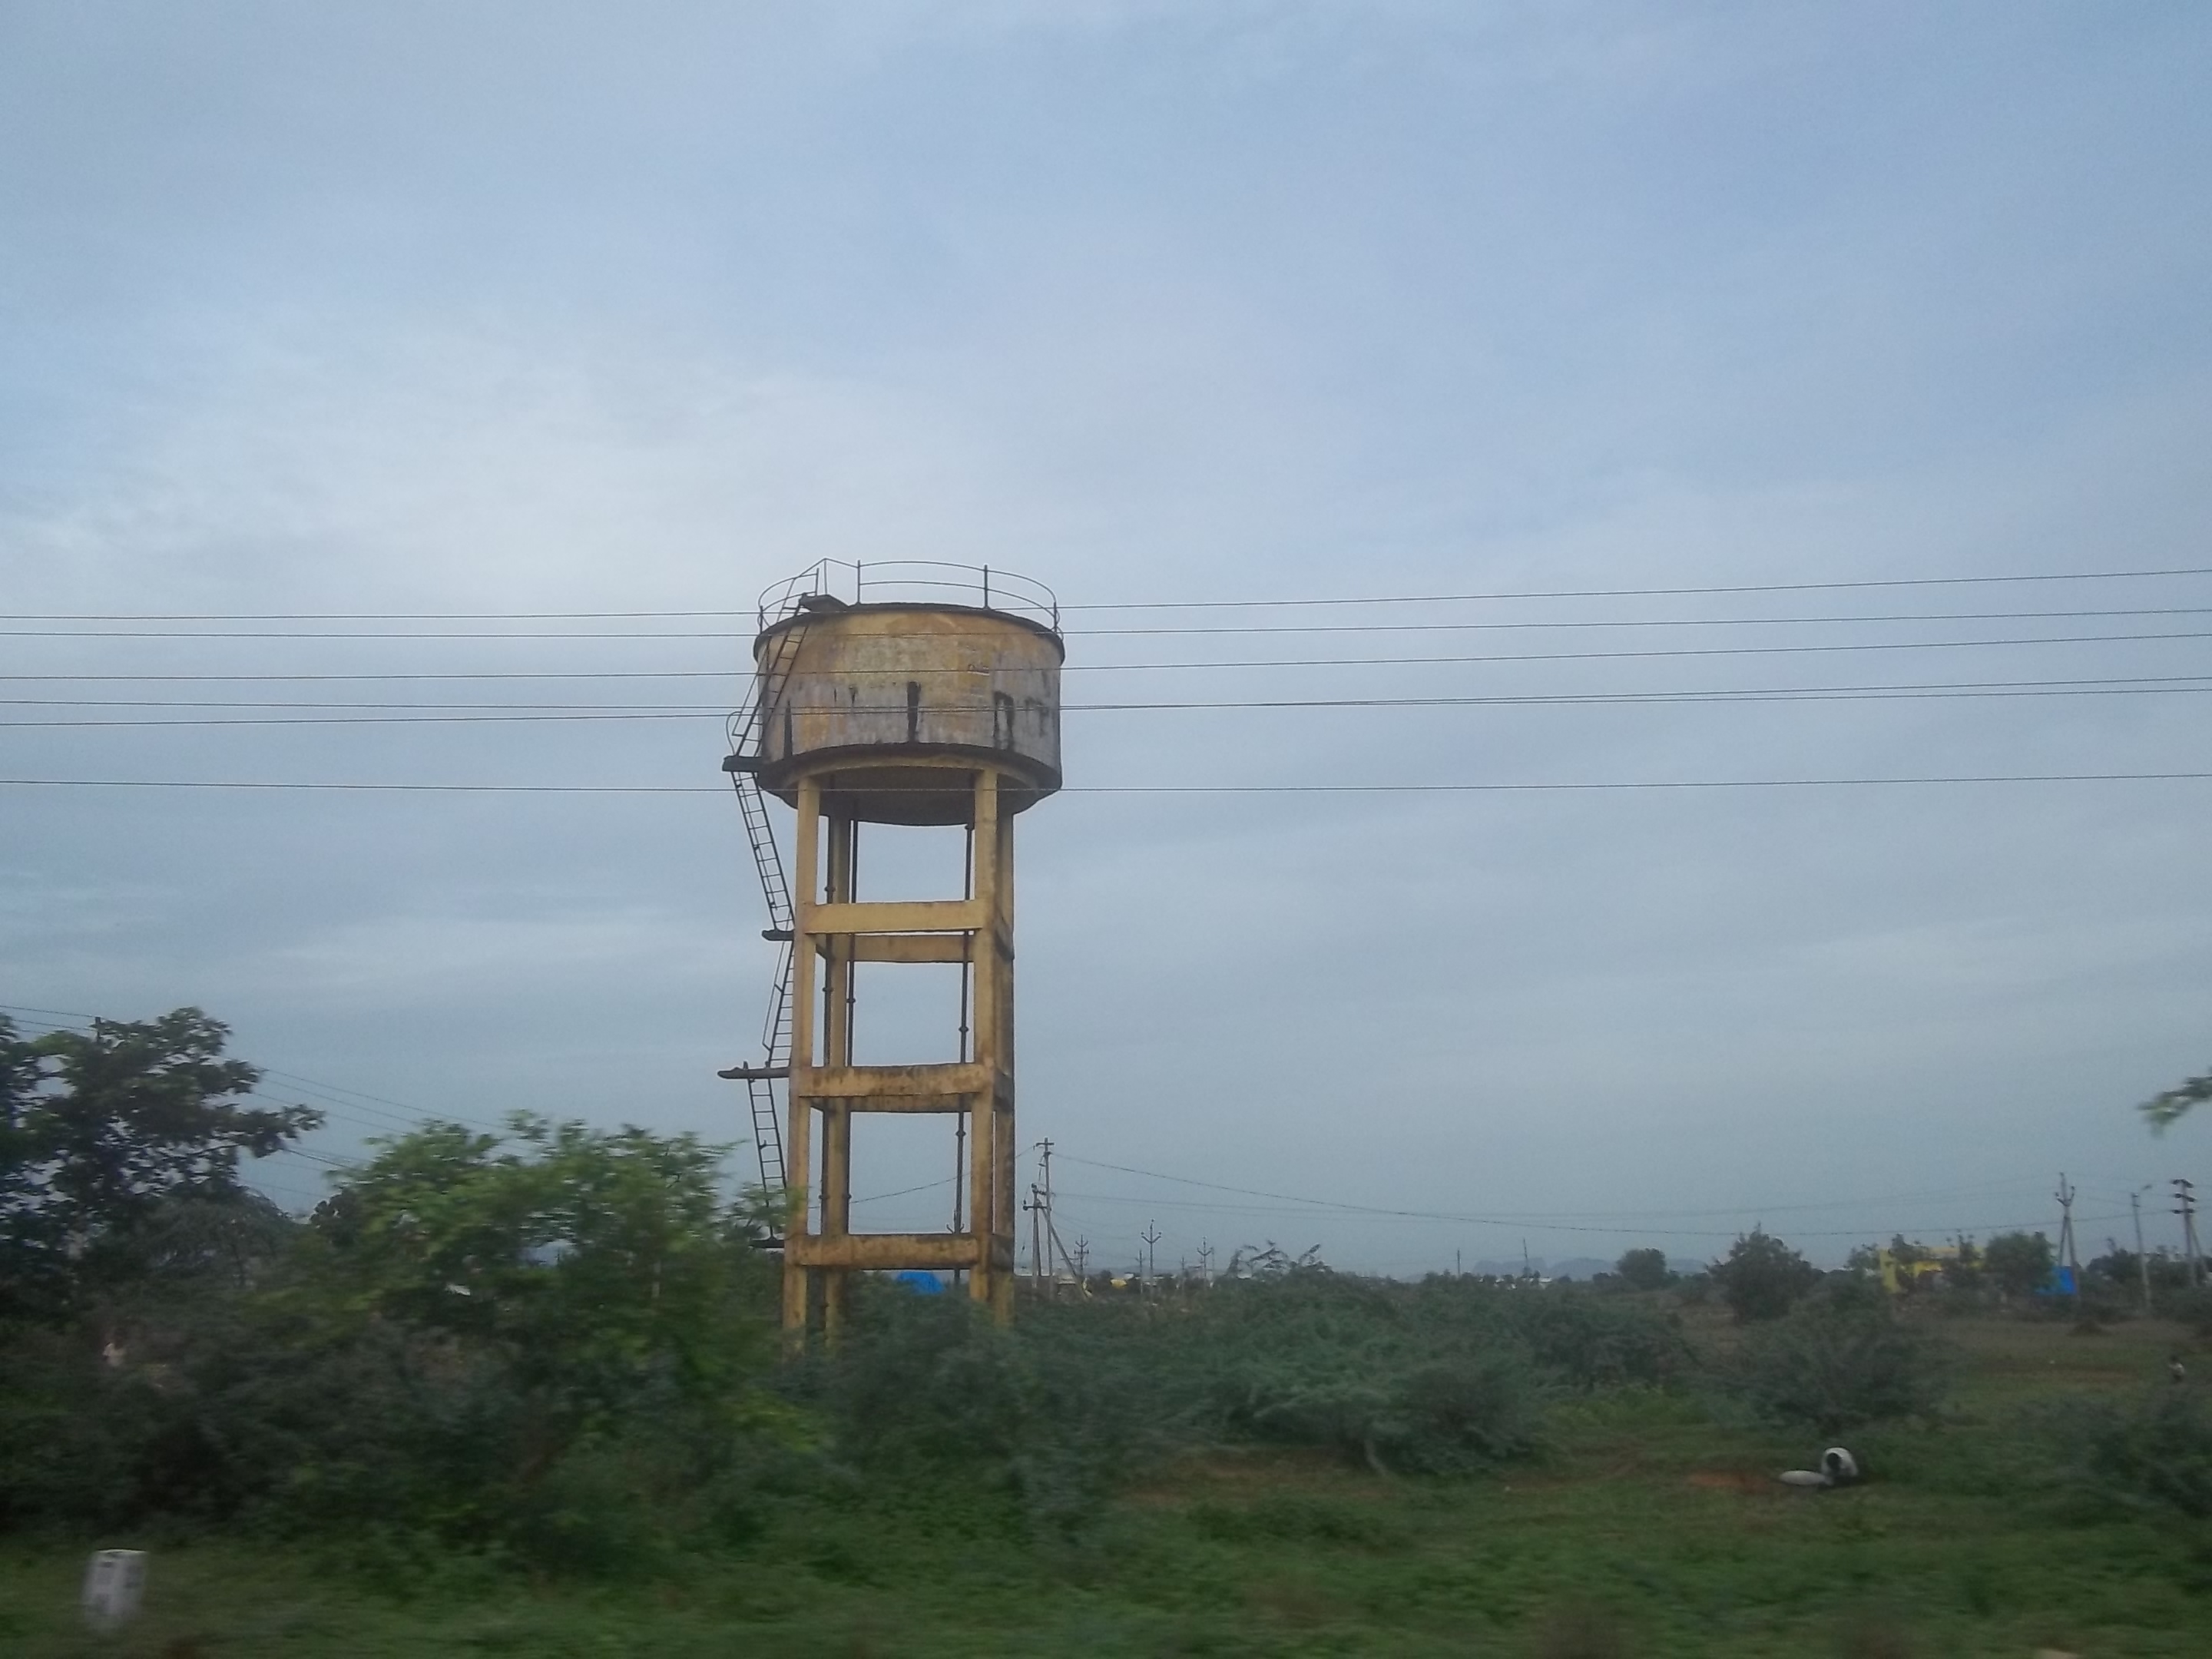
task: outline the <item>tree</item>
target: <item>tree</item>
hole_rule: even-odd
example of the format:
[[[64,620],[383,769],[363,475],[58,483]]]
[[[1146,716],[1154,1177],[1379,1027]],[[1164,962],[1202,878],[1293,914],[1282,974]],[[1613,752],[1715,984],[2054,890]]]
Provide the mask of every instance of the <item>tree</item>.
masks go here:
[[[1749,1234],[1739,1237],[1723,1261],[1711,1264],[1709,1272],[1739,1322],[1779,1318],[1818,1281],[1819,1273],[1786,1243],[1756,1227]]]
[[[1982,1254],[1971,1238],[1960,1237],[1954,1257],[1944,1266],[1943,1275],[1947,1285],[1953,1290],[1971,1291],[1979,1288],[1983,1277],[1984,1262]]]
[[[686,1134],[664,1138],[633,1127],[611,1132],[515,1113],[504,1136],[437,1122],[391,1141],[313,1216],[305,1308],[339,1306],[354,1327],[374,1321],[434,1336],[499,1368],[516,1388],[536,1398],[556,1440],[601,1419],[648,1384],[703,1402],[718,1399],[767,1352],[763,1264],[744,1205],[725,1205],[717,1188],[722,1152]]]
[[[1660,1290],[1673,1283],[1675,1277],[1668,1269],[1665,1252],[1655,1248],[1641,1248],[1626,1251],[1616,1263],[1615,1271],[1633,1289],[1643,1291]]]
[[[261,1079],[255,1066],[222,1057],[228,1028],[190,1006],[147,1023],[97,1021],[91,1034],[62,1030],[25,1041],[0,1017],[0,1320],[64,1317],[92,1294],[143,1265],[133,1252],[151,1240],[157,1217],[175,1224],[188,1210],[203,1224],[211,1206],[235,1218],[270,1209],[238,1181],[240,1158],[267,1157],[322,1121],[320,1114],[303,1106],[252,1107],[241,1103]]]
[[[1983,1268],[2007,1297],[2028,1297],[2050,1279],[2055,1261],[2053,1248],[2046,1234],[2015,1232],[1992,1237],[1983,1250]]]
[[[2184,1079],[2182,1083],[2162,1092],[2140,1107],[2155,1133],[2161,1133],[2189,1111],[2192,1106],[2212,1101],[2212,1073]]]
[[[1933,1260],[1933,1252],[1917,1242],[1906,1240],[1901,1233],[1893,1235],[1887,1250],[1894,1267],[1895,1284],[1899,1293],[1910,1297],[1921,1288],[1920,1276],[1915,1270],[1921,1263]]]

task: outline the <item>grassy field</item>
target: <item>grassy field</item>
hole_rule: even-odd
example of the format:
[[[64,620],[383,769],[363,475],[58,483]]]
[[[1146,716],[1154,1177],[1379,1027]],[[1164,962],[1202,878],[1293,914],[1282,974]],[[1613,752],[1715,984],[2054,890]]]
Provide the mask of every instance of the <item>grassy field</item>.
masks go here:
[[[2024,1495],[2008,1425],[2043,1397],[2164,1387],[2164,1358],[2185,1341],[2172,1327],[2141,1322],[2083,1336],[2059,1325],[1978,1318],[1941,1328],[1963,1350],[1963,1370],[1946,1421],[1853,1437],[1875,1479],[1854,1491],[1800,1495],[1771,1479],[1819,1451],[1808,1437],[1720,1425],[1695,1398],[1638,1390],[1587,1396],[1554,1407],[1545,1457],[1492,1478],[1391,1480],[1311,1456],[1259,1453],[1192,1459],[1123,1496],[1080,1544],[1046,1546],[981,1530],[963,1510],[849,1510],[790,1523],[738,1556],[701,1562],[684,1577],[626,1589],[544,1583],[463,1565],[442,1577],[406,1577],[293,1547],[106,1537],[0,1551],[0,1652],[15,1656],[521,1655],[782,1656],[1190,1655],[1860,1656],[2212,1656],[2212,1528],[2164,1513],[2081,1515]],[[135,1543],[154,1550],[148,1612],[125,1636],[97,1640],[80,1630],[74,1600],[86,1548]],[[1729,1340],[1714,1316],[1692,1309],[1693,1340],[1710,1348]]]

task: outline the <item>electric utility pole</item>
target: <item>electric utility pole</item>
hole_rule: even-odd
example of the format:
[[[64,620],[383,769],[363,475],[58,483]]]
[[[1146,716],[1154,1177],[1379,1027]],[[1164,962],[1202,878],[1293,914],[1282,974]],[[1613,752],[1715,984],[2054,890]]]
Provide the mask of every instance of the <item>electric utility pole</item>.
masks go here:
[[[1087,1267],[1088,1244],[1087,1237],[1079,1236],[1073,1254],[1078,1282],[1087,1283]]]
[[[1040,1169],[1045,1238],[1047,1246],[1046,1274],[1046,1293],[1048,1299],[1056,1298],[1056,1258],[1065,1253],[1060,1249],[1054,1224],[1050,1165],[1054,1143],[1048,1137],[1041,1141]]]
[[[1215,1250],[1207,1240],[1202,1238],[1198,1252],[1200,1260],[1203,1284],[1210,1289],[1213,1282],[1211,1264]]]
[[[1030,1273],[1033,1292],[1040,1296],[1043,1293],[1044,1278],[1044,1264],[1042,1241],[1042,1217],[1043,1206],[1039,1188],[1032,1183],[1028,1199],[1022,1207],[1030,1213],[1031,1223],[1031,1255]]]
[[[2172,1182],[2178,1194],[2175,1212],[2182,1218],[2184,1232],[2184,1249],[2188,1264],[2191,1289],[2196,1288],[2201,1280],[2200,1251],[2195,1225],[2195,1204],[2193,1195],[2193,1183],[2185,1178],[2174,1178]]]
[[[1154,1278],[1155,1255],[1156,1245],[1161,1237],[1154,1222],[1148,1221],[1147,1230],[1140,1237],[1146,1246],[1145,1264],[1145,1288],[1148,1291],[1152,1289]]]
[[[2151,1285],[2148,1258],[2145,1251],[2140,1205],[2142,1194],[2149,1189],[2149,1182],[2130,1192],[2130,1199],[2139,1273],[2142,1304],[2144,1313],[2148,1315],[2152,1307]]]
[[[968,1175],[965,1146],[967,1129],[967,1113],[956,1113],[956,1169],[952,1183],[953,1192],[952,1221],[950,1231],[956,1233],[963,1231],[964,1193]]]
[[[1048,1193],[1045,1224],[1048,1261],[1075,1268],[1076,1260],[1058,1236],[1050,1209],[1050,1198]],[[1075,1287],[1080,1298],[1088,1300],[1090,1292],[1083,1282],[1079,1267],[1075,1273]],[[1048,1299],[1057,1299],[1057,1268],[1054,1268]]]
[[[2068,1267],[2077,1313],[2081,1304],[2081,1279],[2071,1212],[2075,1193],[2062,1171],[2057,1189],[2054,1195],[2062,1210],[2062,1221],[2059,1249],[2060,1259]]]

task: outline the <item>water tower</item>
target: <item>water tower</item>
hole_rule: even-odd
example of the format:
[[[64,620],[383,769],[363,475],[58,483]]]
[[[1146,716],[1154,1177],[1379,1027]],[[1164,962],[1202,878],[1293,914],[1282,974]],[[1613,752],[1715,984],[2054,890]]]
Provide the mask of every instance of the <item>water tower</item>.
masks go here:
[[[1014,817],[1060,787],[1059,672],[1064,657],[1056,601],[1041,585],[990,568],[908,562],[860,565],[828,561],[770,590],[761,601],[752,701],[732,722],[732,751],[724,764],[735,783],[770,916],[764,936],[786,946],[763,1035],[763,1059],[720,1073],[747,1083],[764,1186],[785,1195],[783,1324],[796,1340],[817,1322],[833,1338],[843,1318],[850,1273],[916,1268],[965,1272],[969,1294],[1003,1321],[1012,1314],[1015,1233]],[[852,1231],[850,1174],[855,1119],[874,1113],[938,1114],[947,1119],[947,1164],[958,1158],[960,1196],[951,1231],[866,1234]],[[961,1008],[956,1060],[899,1065],[854,1063],[856,964],[958,964]],[[961,894],[923,900],[870,901],[856,879],[861,825],[966,827]],[[787,883],[764,799],[770,794],[797,811],[792,873]]]

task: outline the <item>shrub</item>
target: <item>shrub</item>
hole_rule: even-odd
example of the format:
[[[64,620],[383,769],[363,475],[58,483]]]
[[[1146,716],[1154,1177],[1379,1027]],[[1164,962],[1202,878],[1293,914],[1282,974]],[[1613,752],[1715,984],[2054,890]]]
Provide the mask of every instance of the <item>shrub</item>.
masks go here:
[[[1224,1284],[1174,1325],[1164,1326],[1154,1364],[1168,1391],[1162,1405],[1199,1437],[1328,1448],[1379,1469],[1437,1472],[1521,1455],[1533,1444],[1546,1388],[1510,1310],[1544,1298],[1531,1291],[1504,1292],[1441,1275],[1412,1288],[1314,1269],[1296,1269],[1270,1279]]]
[[[2199,1338],[2212,1338],[2212,1287],[2199,1287],[2167,1294],[2155,1304],[2157,1311],[2190,1328]]]
[[[1427,1364],[1408,1373],[1395,1389],[1388,1416],[1370,1431],[1364,1449],[1370,1460],[1402,1471],[1445,1472],[1524,1456],[1534,1449],[1541,1419],[1541,1392],[1525,1360],[1511,1349],[1499,1348],[1483,1354]]]
[[[1949,1382],[1947,1358],[1931,1343],[1882,1309],[1848,1304],[1815,1303],[1747,1336],[1725,1379],[1728,1386],[1759,1413],[1777,1421],[1806,1425],[1826,1435],[1868,1422],[1930,1413],[1942,1401]]]
[[[1654,1309],[1601,1300],[1585,1292],[1553,1291],[1537,1294],[1516,1293],[1502,1297],[1498,1315],[1503,1326],[1527,1344],[1535,1363],[1556,1372],[1567,1384],[1583,1391],[1626,1384],[1662,1385],[1686,1369],[1689,1355],[1677,1322]]]
[[[1151,1354],[1158,1345],[1140,1305],[1034,1310],[1020,1327],[1001,1330],[964,1297],[921,1297],[900,1292],[861,1295],[842,1346],[786,1376],[783,1387],[827,1419],[834,1455],[890,1487],[930,1492],[934,1502],[956,1489],[975,1503],[1007,1504],[1033,1528],[1062,1534],[1086,1522],[1106,1492],[1175,1437],[1179,1425]]]
[[[2053,1409],[2045,1423],[2059,1444],[2061,1466],[2074,1492],[2099,1506],[2174,1511],[2199,1519],[2212,1517],[2212,1415],[2197,1390],[2160,1388],[2124,1404],[2085,1399]]]

